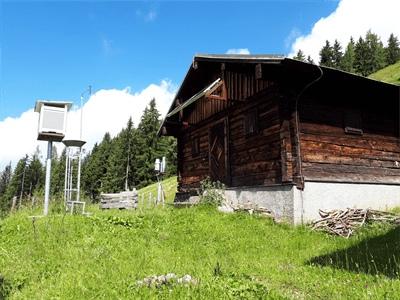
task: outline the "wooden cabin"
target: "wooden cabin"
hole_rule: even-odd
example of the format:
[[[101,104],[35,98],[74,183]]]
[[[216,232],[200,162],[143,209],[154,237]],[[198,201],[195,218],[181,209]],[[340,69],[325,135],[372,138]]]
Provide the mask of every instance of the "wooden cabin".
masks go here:
[[[158,131],[158,135],[175,136],[178,142],[178,198],[188,198],[207,176],[226,185],[226,197],[235,204],[253,202],[270,208],[276,217],[298,224],[318,217],[318,209],[344,209],[348,207],[383,209],[400,205],[399,86],[386,83],[330,68],[315,65],[287,58],[283,55],[220,55],[196,54],[169,110]]]

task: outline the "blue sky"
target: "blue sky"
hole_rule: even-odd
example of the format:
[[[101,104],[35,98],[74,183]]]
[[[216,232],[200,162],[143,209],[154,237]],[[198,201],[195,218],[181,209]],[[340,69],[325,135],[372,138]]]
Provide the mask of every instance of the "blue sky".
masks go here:
[[[163,1],[156,2],[140,1],[42,1],[1,1],[1,91],[0,114],[0,171],[12,160],[13,165],[26,153],[31,155],[38,144],[45,154],[47,143],[36,141],[38,114],[33,112],[36,100],[72,101],[75,105],[69,112],[67,137],[75,138],[79,130],[80,95],[91,85],[96,96],[84,95],[84,140],[88,141],[87,147],[90,151],[95,141],[99,142],[107,130],[112,136],[118,133],[131,115],[136,126],[144,109],[152,97],[156,97],[158,108],[164,116],[189,67],[195,53],[225,54],[230,53],[271,54],[284,54],[290,58],[299,47],[318,63],[318,52],[327,40],[333,41],[336,37],[345,48],[352,34],[356,39],[370,28],[380,36],[385,46],[390,33],[400,36],[399,18],[392,11],[400,11],[398,1],[372,1],[342,0],[336,1]],[[380,16],[372,19],[367,12],[372,11]]]

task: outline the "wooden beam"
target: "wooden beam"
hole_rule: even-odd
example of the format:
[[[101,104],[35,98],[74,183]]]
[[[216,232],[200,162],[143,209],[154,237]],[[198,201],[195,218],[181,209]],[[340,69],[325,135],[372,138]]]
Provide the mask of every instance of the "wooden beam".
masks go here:
[[[256,80],[261,79],[262,79],[262,68],[261,64],[257,64],[255,68],[255,78]]]

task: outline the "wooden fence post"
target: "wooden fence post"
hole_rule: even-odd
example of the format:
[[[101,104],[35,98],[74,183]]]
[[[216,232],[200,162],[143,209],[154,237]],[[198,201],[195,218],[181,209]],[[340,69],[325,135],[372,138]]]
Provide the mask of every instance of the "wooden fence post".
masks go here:
[[[14,211],[17,200],[17,196],[13,197],[13,199],[11,211],[11,217],[13,213],[13,211]]]
[[[144,192],[142,195],[142,198],[140,207],[140,211],[142,211],[144,199]]]
[[[154,207],[156,207],[157,203],[157,198],[155,197],[153,197]]]
[[[152,208],[151,207],[151,191],[149,194],[149,204],[148,209]]]
[[[165,202],[164,204],[165,197],[163,187],[162,188],[162,197],[163,209],[165,206]]]

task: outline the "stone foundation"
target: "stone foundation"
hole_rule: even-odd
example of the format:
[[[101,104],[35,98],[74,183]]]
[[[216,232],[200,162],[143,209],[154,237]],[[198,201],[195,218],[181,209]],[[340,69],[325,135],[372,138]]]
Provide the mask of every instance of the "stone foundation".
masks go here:
[[[251,187],[227,188],[225,192],[226,200],[230,203],[237,205],[243,205],[250,202],[260,206],[266,207],[271,210],[272,214],[277,221],[286,221],[293,224],[301,224],[319,218],[318,210],[321,209],[325,211],[350,208],[370,208],[378,210],[386,210],[400,205],[400,185],[340,183],[320,182],[306,181],[303,191],[297,189],[295,185],[288,184],[266,187]]]

